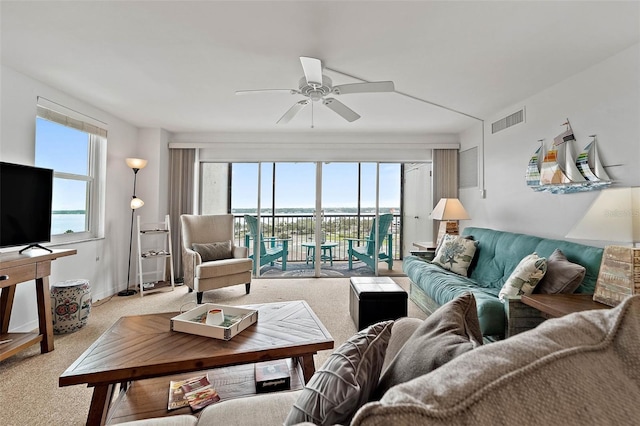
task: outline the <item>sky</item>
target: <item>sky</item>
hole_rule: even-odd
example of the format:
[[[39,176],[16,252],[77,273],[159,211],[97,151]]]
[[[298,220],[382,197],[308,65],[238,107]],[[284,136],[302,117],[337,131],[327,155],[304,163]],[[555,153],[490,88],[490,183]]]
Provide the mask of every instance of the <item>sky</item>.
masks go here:
[[[276,208],[282,208],[315,208],[315,163],[307,163],[276,163]],[[324,207],[356,207],[358,191],[357,184],[358,163],[323,163],[322,180],[322,202]],[[232,208],[255,208],[257,200],[258,163],[234,163],[232,170]],[[400,164],[380,164],[380,207],[400,207]],[[375,207],[376,163],[362,163],[362,207]],[[273,163],[262,163],[262,194],[261,203],[263,207],[269,207],[272,194],[272,183]]]
[[[62,172],[84,175],[88,175],[88,160],[89,138],[88,134],[41,118],[36,118],[36,148],[35,163],[36,167],[50,168]],[[84,210],[86,206],[86,182],[54,179],[54,193],[52,205],[52,210]]]

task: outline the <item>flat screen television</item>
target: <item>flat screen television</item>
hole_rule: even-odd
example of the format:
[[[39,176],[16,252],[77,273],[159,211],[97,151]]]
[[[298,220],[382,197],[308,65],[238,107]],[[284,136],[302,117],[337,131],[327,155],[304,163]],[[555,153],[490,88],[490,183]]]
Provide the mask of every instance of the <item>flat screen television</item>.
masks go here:
[[[0,162],[0,247],[7,247],[27,245],[21,252],[33,246],[42,247],[38,243],[50,242],[51,226],[53,178],[53,170],[4,162]]]

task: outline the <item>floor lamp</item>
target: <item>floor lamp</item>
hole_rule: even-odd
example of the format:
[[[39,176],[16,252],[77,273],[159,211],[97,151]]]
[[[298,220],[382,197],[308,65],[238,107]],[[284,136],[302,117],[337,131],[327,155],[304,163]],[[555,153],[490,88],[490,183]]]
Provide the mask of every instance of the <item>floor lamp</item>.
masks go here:
[[[136,196],[136,183],[138,171],[146,166],[147,160],[135,158],[126,158],[126,164],[133,170],[134,176],[133,191],[133,195],[130,203],[131,211],[130,238],[127,277],[127,289],[119,292],[117,296],[129,296],[135,294],[135,290],[129,288],[130,282],[130,273],[132,250],[133,227],[134,221],[134,211],[144,205],[144,202]]]

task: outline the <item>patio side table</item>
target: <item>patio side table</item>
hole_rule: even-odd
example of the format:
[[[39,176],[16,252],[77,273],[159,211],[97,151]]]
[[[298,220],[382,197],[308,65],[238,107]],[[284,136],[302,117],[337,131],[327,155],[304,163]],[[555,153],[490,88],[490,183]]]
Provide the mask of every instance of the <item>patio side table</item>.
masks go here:
[[[330,265],[333,266],[333,249],[339,244],[335,242],[326,242],[321,244],[321,259],[323,262],[330,261]],[[312,262],[312,266],[315,267],[315,254],[316,242],[304,242],[300,245],[307,249],[306,264],[309,264],[309,260],[313,261]]]

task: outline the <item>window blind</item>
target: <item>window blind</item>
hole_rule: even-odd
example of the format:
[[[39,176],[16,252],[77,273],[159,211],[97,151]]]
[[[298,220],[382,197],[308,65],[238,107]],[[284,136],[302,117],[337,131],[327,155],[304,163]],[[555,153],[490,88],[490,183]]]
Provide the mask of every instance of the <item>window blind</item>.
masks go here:
[[[38,97],[37,106],[37,116],[50,121],[69,127],[100,137],[107,138],[107,133],[106,124],[87,116],[41,97]]]

